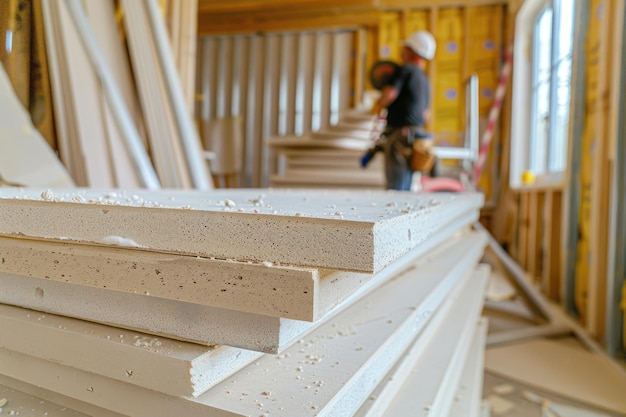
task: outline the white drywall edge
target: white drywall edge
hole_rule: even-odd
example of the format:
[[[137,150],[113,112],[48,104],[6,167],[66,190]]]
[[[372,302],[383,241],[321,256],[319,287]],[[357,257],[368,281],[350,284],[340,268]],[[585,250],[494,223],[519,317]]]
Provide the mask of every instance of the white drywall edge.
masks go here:
[[[438,320],[437,325],[429,326],[423,338],[419,337],[409,350],[404,354],[402,360],[396,364],[396,369],[392,376],[375,393],[372,398],[361,407],[357,416],[366,417],[423,415],[446,416],[450,410],[455,392],[470,349],[470,342],[475,332],[483,300],[485,287],[488,276],[488,269],[481,268],[475,272],[464,286],[459,296],[448,300],[447,311],[437,315],[433,320]]]
[[[223,379],[259,357],[262,353],[223,346],[206,347],[196,344],[155,337],[145,334],[61,316],[0,304],[0,334],[13,336],[0,338],[0,347],[75,368],[102,375],[110,378],[173,395],[198,396]]]
[[[56,404],[30,394],[22,392],[4,384],[4,381],[0,381],[0,401],[6,400],[6,403],[0,407],[0,414],[11,416],[48,416],[53,417],[57,416],[72,417],[90,417],[90,416],[68,408],[64,406]]]
[[[455,317],[449,325],[440,327],[426,351],[420,355],[411,367],[406,382],[395,396],[385,411],[385,415],[402,416],[447,416],[451,408],[457,386],[469,352],[472,338],[478,324],[481,311],[489,273],[489,268],[480,268],[473,277],[472,284],[467,288],[464,297],[459,300],[453,313]]]
[[[258,314],[308,321],[315,321],[361,286],[372,278],[372,274],[270,265],[211,259],[185,255],[159,253],[120,248],[101,247],[60,242],[0,237],[0,272],[22,275],[85,286],[150,296]]]
[[[309,334],[299,343],[292,345],[279,355],[263,355],[258,361],[244,368],[196,399],[169,396],[99,376],[5,350],[0,350],[0,373],[9,373],[18,379],[113,411],[138,417],[152,417],[203,413],[218,416],[245,416],[269,413],[279,416],[332,416],[343,415],[342,410],[353,410],[360,405],[393,365],[452,290],[460,296],[464,289],[459,283],[469,280],[470,271],[479,259],[487,239],[481,234],[472,234],[464,237],[448,251],[429,258],[420,271],[412,269],[387,282],[373,293],[347,308]],[[458,261],[450,264],[449,257],[453,257]]]
[[[472,343],[470,352],[466,361],[465,367],[448,417],[480,417],[482,410],[484,363],[484,357],[486,338],[488,327],[488,318],[482,317],[478,325]]]
[[[278,353],[321,322],[311,323],[165,299],[142,294],[127,293],[0,272],[0,302],[47,312],[144,332],[157,335],[204,344],[220,344],[269,353]],[[439,233],[428,238],[424,244],[413,250],[377,274],[339,304],[325,316],[323,320],[333,316],[384,282],[406,269],[416,268],[416,263],[423,263],[422,256],[430,250],[437,254],[458,240],[450,237],[459,234],[462,226],[471,223],[473,216],[467,216],[448,225]]]
[[[269,262],[287,265],[370,272],[376,272],[419,245],[429,236],[460,216],[477,211],[483,205],[483,195],[479,193],[437,193],[427,194],[393,191],[224,189],[207,192],[175,190],[159,191],[104,191],[81,189],[68,190],[0,189],[0,235],[111,245],[242,261]]]

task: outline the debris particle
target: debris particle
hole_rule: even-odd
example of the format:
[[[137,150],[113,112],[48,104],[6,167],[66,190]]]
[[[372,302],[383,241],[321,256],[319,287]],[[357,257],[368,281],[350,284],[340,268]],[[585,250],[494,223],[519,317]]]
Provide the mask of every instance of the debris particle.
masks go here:
[[[0,399],[0,407],[4,407],[7,403],[9,401],[5,398],[1,398],[3,399]]]
[[[42,191],[41,198],[45,201],[54,201],[54,193],[49,189],[43,192]]]
[[[512,385],[508,384],[501,384],[493,387],[493,392],[497,394],[502,395],[510,394],[514,392],[514,388]]]

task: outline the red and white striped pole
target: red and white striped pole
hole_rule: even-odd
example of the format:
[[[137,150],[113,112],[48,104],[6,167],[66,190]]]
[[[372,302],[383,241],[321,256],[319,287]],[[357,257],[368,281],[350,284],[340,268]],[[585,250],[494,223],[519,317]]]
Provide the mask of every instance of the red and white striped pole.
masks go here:
[[[505,61],[500,73],[498,85],[494,97],[494,101],[490,110],[487,125],[481,139],[478,154],[478,159],[474,167],[474,182],[477,186],[488,156],[489,149],[504,100],[507,84],[512,70],[513,54],[513,47],[511,43],[505,52]]]

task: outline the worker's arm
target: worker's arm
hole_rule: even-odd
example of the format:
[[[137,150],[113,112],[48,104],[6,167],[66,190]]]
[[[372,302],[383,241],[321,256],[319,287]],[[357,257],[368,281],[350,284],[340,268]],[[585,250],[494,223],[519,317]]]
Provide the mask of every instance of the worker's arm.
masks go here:
[[[397,89],[393,86],[385,86],[381,91],[381,95],[377,103],[381,107],[385,108],[395,101],[399,93]]]

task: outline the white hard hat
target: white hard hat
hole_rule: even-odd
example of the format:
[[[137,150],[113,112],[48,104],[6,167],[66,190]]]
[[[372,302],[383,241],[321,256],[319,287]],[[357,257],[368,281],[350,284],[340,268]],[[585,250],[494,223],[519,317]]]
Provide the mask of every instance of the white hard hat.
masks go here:
[[[413,33],[407,40],[403,41],[403,45],[407,46],[417,54],[426,59],[430,60],[434,57],[436,49],[436,42],[433,36],[430,32],[424,31],[420,31]]]

